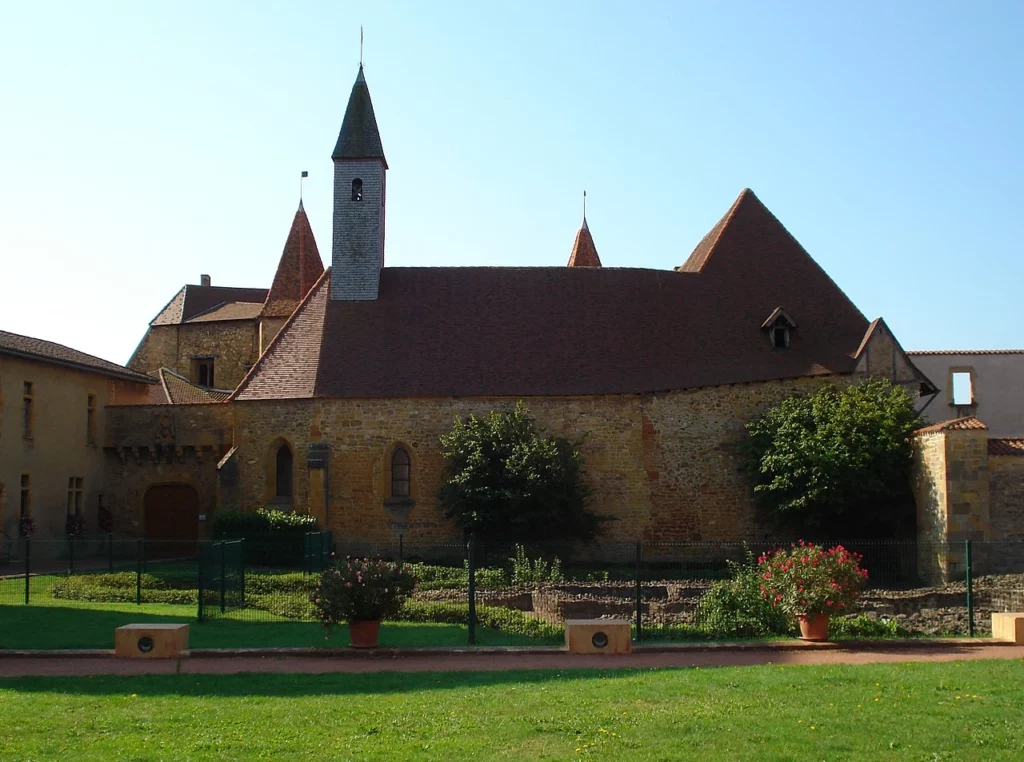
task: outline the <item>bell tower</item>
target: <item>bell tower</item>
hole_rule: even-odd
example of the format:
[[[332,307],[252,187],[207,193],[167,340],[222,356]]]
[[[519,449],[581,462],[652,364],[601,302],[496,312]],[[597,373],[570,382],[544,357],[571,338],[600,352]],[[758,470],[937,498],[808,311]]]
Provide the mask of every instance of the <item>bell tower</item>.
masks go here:
[[[363,68],[360,64],[332,158],[334,165],[334,194],[331,293],[331,300],[356,301],[376,300],[384,257],[386,182],[387,165]]]

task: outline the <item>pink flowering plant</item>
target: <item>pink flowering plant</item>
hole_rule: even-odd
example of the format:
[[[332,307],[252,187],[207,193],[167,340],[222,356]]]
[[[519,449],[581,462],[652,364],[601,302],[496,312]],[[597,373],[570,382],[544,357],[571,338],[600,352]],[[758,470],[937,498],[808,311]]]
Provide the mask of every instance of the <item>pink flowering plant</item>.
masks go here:
[[[376,621],[393,618],[401,609],[414,584],[414,578],[405,566],[380,559],[359,559],[345,558],[323,572],[314,591],[310,597],[317,617],[326,629],[344,622],[365,621]]]
[[[868,575],[867,570],[860,567],[862,556],[839,545],[826,549],[818,545],[801,541],[787,549],[781,549],[759,556],[758,563],[761,595],[775,606],[796,617],[805,617],[823,614],[846,614],[860,594]]]

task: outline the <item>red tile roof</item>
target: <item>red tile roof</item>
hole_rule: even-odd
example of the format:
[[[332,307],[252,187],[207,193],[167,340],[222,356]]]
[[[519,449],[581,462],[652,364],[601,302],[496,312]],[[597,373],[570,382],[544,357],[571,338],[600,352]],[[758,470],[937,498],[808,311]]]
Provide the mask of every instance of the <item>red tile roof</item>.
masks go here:
[[[267,296],[263,314],[269,317],[289,317],[299,303],[321,276],[324,269],[310,224],[301,202],[294,219],[271,287]]]
[[[637,393],[806,376],[850,373],[869,322],[749,189],[741,194],[694,271],[572,267],[560,268],[383,268],[377,301],[330,301],[324,282],[281,332],[236,393],[236,398],[345,397],[551,396]],[[761,323],[781,303],[801,328],[792,331],[790,349],[775,352]]]
[[[988,441],[988,454],[995,456],[1024,456],[1024,438],[990,438]]]
[[[263,310],[265,304],[256,302],[225,302],[184,321],[188,323],[217,322],[240,320],[252,320],[258,318]]]
[[[117,364],[53,342],[0,330],[0,355],[7,355],[69,367],[121,379],[145,383],[156,383],[156,379]]]
[[[933,433],[952,430],[988,430],[988,426],[974,416],[953,419],[938,423],[919,429],[915,433],[921,434],[926,433]]]
[[[922,350],[908,351],[907,355],[997,355],[1024,354],[1024,349],[1005,349],[1003,350]]]
[[[576,236],[567,267],[601,267],[601,262],[586,220],[586,218]]]
[[[268,291],[263,289],[191,285],[183,287],[150,323],[151,326],[180,324],[223,304],[237,302],[258,303],[262,305],[266,299]]]
[[[232,392],[226,390],[219,390],[200,387],[179,374],[167,368],[160,368],[158,372],[159,384],[150,391],[150,404],[207,404],[226,401]]]

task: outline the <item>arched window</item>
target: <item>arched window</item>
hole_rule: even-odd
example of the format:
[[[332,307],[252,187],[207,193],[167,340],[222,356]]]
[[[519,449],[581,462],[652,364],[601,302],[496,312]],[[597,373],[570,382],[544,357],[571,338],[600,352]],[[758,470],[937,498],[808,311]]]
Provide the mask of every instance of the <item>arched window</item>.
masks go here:
[[[361,179],[355,178],[352,182],[352,188],[351,201],[361,201],[363,193],[363,184]]]
[[[393,453],[391,459],[391,497],[409,497],[411,480],[410,463],[409,455],[404,448],[398,446]]]
[[[275,481],[276,485],[275,494],[276,498],[284,498],[291,499],[292,495],[292,480],[293,458],[292,453],[289,447],[286,443],[282,443],[278,449],[276,454],[275,465]]]

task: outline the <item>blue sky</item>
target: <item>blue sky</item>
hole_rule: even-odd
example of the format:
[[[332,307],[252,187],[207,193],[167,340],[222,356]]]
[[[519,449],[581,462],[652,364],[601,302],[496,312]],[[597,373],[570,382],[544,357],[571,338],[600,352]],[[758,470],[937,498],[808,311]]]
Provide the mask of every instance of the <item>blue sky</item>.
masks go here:
[[[588,191],[588,220],[605,265],[668,268],[678,265],[745,187],[751,187],[870,319],[882,314],[907,349],[1022,347],[1024,337],[1015,316],[1021,287],[1024,154],[1024,4],[1017,2],[573,2],[468,3],[34,2],[0,7],[0,325],[125,363],[152,318],[180,286],[210,272],[216,285],[268,286],[297,204],[299,172],[309,170],[304,202],[326,263],[330,259],[331,153],[359,60],[359,25],[366,27],[365,67],[390,167],[386,260],[389,265],[564,265],[580,220],[581,191]]]

